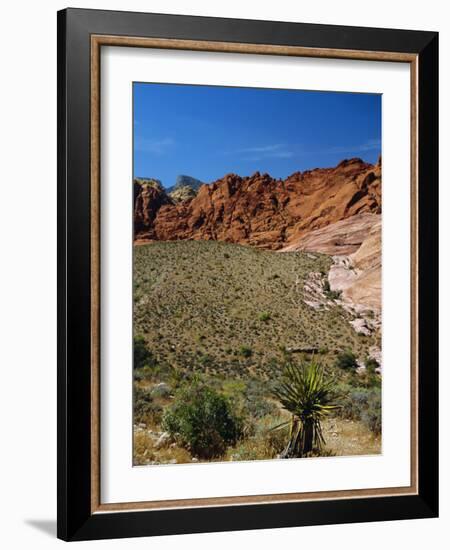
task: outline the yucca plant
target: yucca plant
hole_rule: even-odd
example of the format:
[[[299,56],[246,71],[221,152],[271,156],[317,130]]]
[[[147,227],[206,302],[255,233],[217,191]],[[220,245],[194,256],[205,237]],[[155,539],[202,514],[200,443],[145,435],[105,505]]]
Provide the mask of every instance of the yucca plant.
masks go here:
[[[283,379],[273,391],[274,395],[291,415],[291,419],[273,429],[279,429],[289,426],[289,440],[287,446],[280,455],[281,458],[300,458],[310,455],[313,450],[320,451],[325,444],[325,440],[323,435],[321,421],[332,410],[337,407],[332,402],[332,395],[331,391],[332,381],[325,379],[323,368],[317,363],[313,361],[302,365],[288,364],[285,368]]]

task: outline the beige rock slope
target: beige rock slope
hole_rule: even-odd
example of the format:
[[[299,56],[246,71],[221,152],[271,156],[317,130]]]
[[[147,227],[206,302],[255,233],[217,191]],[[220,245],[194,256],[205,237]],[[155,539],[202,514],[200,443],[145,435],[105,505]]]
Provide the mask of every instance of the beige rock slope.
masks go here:
[[[381,215],[369,213],[362,213],[313,231],[286,247],[282,251],[299,251],[318,252],[334,256],[334,264],[331,268],[328,277],[331,290],[342,290],[342,296],[345,301],[359,307],[371,309],[377,312],[381,311]]]
[[[346,296],[351,302],[364,304],[375,310],[381,311],[381,270],[382,266],[381,259],[381,220],[379,220],[371,229],[368,235],[357,251],[350,256],[351,261],[358,274],[352,285],[345,292]]]
[[[328,277],[331,290],[341,290],[343,299],[353,305],[370,309],[376,312],[381,312],[381,219],[377,219],[368,230],[366,235],[357,251],[347,256],[334,256],[334,264],[331,268]]]
[[[318,252],[330,255],[349,255],[356,252],[361,246],[364,240],[368,235],[371,229],[380,220],[380,215],[369,213],[361,213],[331,224],[319,229],[311,231],[303,237],[283,248],[283,251],[301,251]]]

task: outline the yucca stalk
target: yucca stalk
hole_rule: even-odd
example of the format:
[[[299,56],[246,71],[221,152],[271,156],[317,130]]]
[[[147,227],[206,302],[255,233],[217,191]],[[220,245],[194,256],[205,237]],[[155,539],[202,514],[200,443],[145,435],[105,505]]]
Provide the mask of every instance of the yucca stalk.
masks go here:
[[[282,380],[273,393],[287,411],[291,413],[291,420],[280,425],[273,429],[279,429],[289,425],[289,440],[287,446],[281,454],[281,458],[300,458],[310,455],[313,450],[320,451],[325,444],[321,423],[322,419],[332,410],[336,408],[332,403],[331,385],[333,381],[325,379],[323,368],[314,361],[298,365],[290,364],[286,366]]]

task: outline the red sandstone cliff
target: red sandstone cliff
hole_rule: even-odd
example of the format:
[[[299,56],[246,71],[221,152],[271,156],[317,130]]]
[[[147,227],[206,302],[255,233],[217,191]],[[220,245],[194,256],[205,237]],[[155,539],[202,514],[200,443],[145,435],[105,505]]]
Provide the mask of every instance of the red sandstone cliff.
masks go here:
[[[252,245],[276,250],[295,242],[307,233],[360,213],[381,213],[381,163],[374,165],[368,164],[359,159],[342,160],[335,168],[319,169],[295,173],[284,180],[275,180],[268,175],[257,172],[249,177],[241,177],[234,174],[229,174],[209,185],[202,185],[194,198],[177,203],[167,196],[161,185],[149,185],[135,181],[135,237],[138,242],[157,240],[220,240]]]

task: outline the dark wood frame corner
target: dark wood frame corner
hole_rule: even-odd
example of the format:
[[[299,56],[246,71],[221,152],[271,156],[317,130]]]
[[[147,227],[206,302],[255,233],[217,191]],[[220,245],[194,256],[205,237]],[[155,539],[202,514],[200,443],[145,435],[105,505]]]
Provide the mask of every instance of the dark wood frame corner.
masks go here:
[[[438,267],[438,34],[433,32],[365,28],[76,9],[58,11],[58,538],[76,540],[280,527],[432,517],[438,515]],[[371,490],[273,495],[107,505],[100,502],[99,422],[100,200],[100,122],[99,118],[100,48],[106,45],[280,55],[376,60],[409,63],[411,67],[411,212],[412,292],[411,483],[411,487]]]

